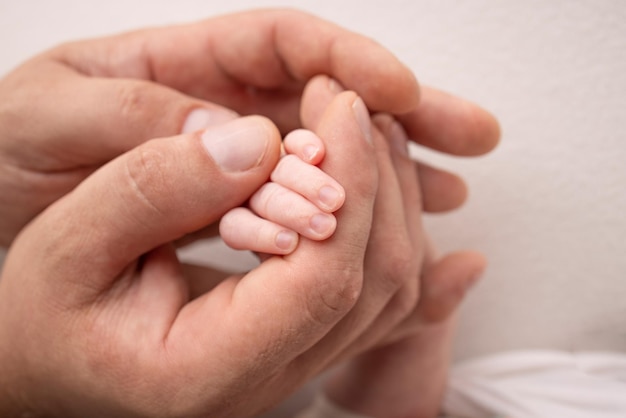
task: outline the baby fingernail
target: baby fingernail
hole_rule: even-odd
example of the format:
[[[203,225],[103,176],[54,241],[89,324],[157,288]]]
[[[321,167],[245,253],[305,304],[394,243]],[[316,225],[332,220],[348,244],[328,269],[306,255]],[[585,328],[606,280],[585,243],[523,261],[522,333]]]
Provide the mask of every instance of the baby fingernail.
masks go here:
[[[304,147],[302,151],[303,152],[303,156],[306,160],[307,161],[313,161],[315,157],[316,157],[320,150],[317,146],[310,144],[309,144],[305,146]]]
[[[288,250],[292,249],[295,245],[297,240],[297,234],[292,231],[282,231],[277,234],[275,243],[278,248],[284,250]]]
[[[323,186],[319,191],[319,199],[321,203],[326,207],[323,208],[332,211],[337,210],[339,205],[342,203],[342,194],[337,190],[333,187],[329,186]]]
[[[320,236],[324,236],[330,233],[334,229],[335,225],[335,220],[334,216],[326,214],[317,214],[312,216],[310,220],[310,226],[313,232]]]

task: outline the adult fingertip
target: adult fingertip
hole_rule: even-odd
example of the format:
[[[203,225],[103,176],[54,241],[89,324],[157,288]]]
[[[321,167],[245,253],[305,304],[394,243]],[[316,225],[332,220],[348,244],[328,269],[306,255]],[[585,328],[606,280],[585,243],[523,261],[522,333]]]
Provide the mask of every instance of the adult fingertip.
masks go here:
[[[439,297],[446,294],[453,296],[454,295],[463,294],[479,282],[483,276],[487,266],[487,261],[484,255],[478,251],[470,250],[459,250],[445,255],[429,267],[426,272],[429,283],[429,297]]]
[[[451,149],[454,154],[472,157],[484,155],[492,151],[499,143],[501,132],[500,124],[495,116],[490,112],[473,102],[458,98],[455,98],[463,109],[464,107],[466,125],[465,132],[466,138],[462,141],[456,141],[457,149]],[[449,140],[448,144],[452,145],[456,143]]]
[[[469,289],[475,286],[484,276],[486,270],[488,266],[488,261],[485,255],[479,252],[473,251],[467,251],[467,255],[472,258],[473,268],[467,279],[466,284],[466,289]]]
[[[483,138],[483,145],[482,154],[490,152],[499,144],[501,136],[501,126],[497,118],[491,113],[483,108],[477,107],[475,112],[482,113],[475,119],[481,122],[483,126],[478,129],[477,130]]]
[[[421,89],[417,78],[411,68],[401,62],[401,70],[398,70],[399,74],[395,75],[401,80],[400,86],[404,86],[403,91],[404,97],[403,95],[404,100],[400,100],[392,104],[390,111],[395,114],[401,114],[409,112],[417,108],[420,102],[421,96]]]
[[[322,74],[312,77],[305,87],[302,97],[302,103],[300,111],[300,117],[304,127],[314,130],[321,119],[327,106],[330,104],[335,97],[345,91],[344,87],[335,79]]]
[[[268,119],[258,116],[252,116],[234,120],[223,124],[206,129],[201,135],[201,142],[208,153],[223,172],[240,172],[247,171],[260,165],[272,144],[281,139],[277,128]]]
[[[422,163],[417,163],[418,175],[423,198],[423,208],[426,212],[433,213],[440,213],[450,211],[458,208],[464,204],[468,197],[469,192],[466,184],[462,178],[452,173],[431,167]]]
[[[458,277],[458,283],[461,287],[463,291],[467,291],[476,285],[483,277],[487,268],[488,262],[486,256],[480,252],[473,250],[462,250],[446,255],[444,262],[448,270],[446,274],[454,277],[455,273]]]
[[[500,127],[495,117],[490,113],[474,103],[442,91],[424,86],[419,106],[416,110],[397,116],[411,138],[417,142],[430,148],[453,155],[464,156],[477,156],[485,154],[492,150],[498,143],[500,136]]]

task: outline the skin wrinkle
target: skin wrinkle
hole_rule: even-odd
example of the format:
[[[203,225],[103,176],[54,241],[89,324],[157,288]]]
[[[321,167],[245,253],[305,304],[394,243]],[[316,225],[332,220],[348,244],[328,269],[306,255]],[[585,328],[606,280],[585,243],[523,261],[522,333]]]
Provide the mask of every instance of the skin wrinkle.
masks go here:
[[[286,73],[281,65],[281,60],[270,58],[277,53],[272,34],[274,26],[273,21],[266,15],[257,29],[257,33],[254,37],[250,32],[249,16],[237,15],[238,23],[246,28],[237,36],[230,40],[226,47],[216,50],[215,61],[221,61],[220,65],[225,68],[228,73],[244,86],[253,85],[261,90],[272,90],[285,84]],[[217,26],[212,36],[222,35],[224,24]],[[258,69],[251,73],[243,68],[250,67]],[[269,50],[269,53],[259,54],[257,50]],[[251,44],[258,47],[250,52]],[[246,58],[243,62],[240,55]]]
[[[242,83],[233,76],[223,65],[217,57],[219,56],[213,37],[208,37],[207,42],[210,51],[210,55],[217,58],[214,61],[215,65],[222,75],[231,82],[232,85],[236,87],[244,88],[245,84]]]
[[[141,53],[142,58],[143,56],[143,61],[145,66],[148,80],[157,81],[156,76],[155,68],[155,64],[153,60],[153,57],[150,51],[150,46],[146,39],[146,41],[142,42]]]
[[[215,87],[209,86],[203,89],[201,93],[196,92],[195,96],[205,99],[209,98],[228,107],[234,104],[238,107],[239,113],[246,114],[258,113],[258,107],[278,94],[283,98],[288,97],[293,93],[297,93],[303,89],[303,81],[293,85],[286,86],[282,86],[278,83],[279,90],[266,89],[255,86],[235,75],[228,67],[220,56],[219,50],[215,45],[214,36],[207,36],[206,42],[214,59],[211,61],[217,70],[229,85],[228,89],[215,90]],[[276,51],[279,49],[276,44],[277,41],[273,40],[274,47],[273,50],[276,57],[276,61],[281,65],[283,76],[296,82],[298,81],[289,73],[287,64]],[[285,133],[293,128],[285,129],[284,126],[287,122],[276,120],[276,122],[281,129],[281,133]],[[299,108],[299,100],[294,106],[295,110]],[[276,23],[273,23],[272,32],[275,32]]]
[[[299,81],[301,82],[309,78],[315,74],[322,72],[320,69],[313,69],[309,72],[301,73],[291,66],[281,58],[280,58],[283,62],[286,70],[293,80]],[[334,36],[329,39],[324,41],[327,43],[325,50],[330,52],[327,53],[325,62],[320,65],[321,67],[334,68],[334,66],[331,66],[332,45],[334,42],[336,37]],[[280,57],[289,55],[284,52],[284,47],[281,48],[281,45],[288,44],[288,41],[284,42],[281,42],[282,37],[278,33],[279,28],[277,24],[275,29],[278,37],[275,42],[275,48],[279,52],[278,56]],[[294,15],[294,19],[290,19],[287,21],[293,24],[293,21],[298,20],[299,15]],[[290,41],[290,36],[286,38]],[[336,72],[332,71],[330,72],[334,73]]]
[[[292,70],[288,65],[286,61],[282,57],[283,55],[280,50],[280,43],[278,39],[278,23],[275,18],[271,26],[270,34],[271,44],[274,46],[273,51],[274,55],[282,70],[283,74],[295,82],[302,82],[303,80],[296,77]]]
[[[222,348],[233,348],[234,350],[245,352],[247,346],[254,346],[252,339],[262,343],[259,348],[268,347],[272,349],[263,353],[268,357],[273,357],[273,350],[280,347],[276,346],[276,339],[273,338],[278,327],[271,323],[281,321],[281,313],[286,313],[284,320],[290,327],[290,330],[299,328],[297,315],[303,307],[295,301],[286,303],[293,290],[305,293],[309,285],[328,284],[326,289],[333,290],[340,295],[333,295],[331,292],[322,294],[332,303],[333,296],[335,296],[339,303],[349,302],[341,298],[341,285],[345,288],[354,285],[356,287],[359,283],[344,283],[351,280],[344,264],[356,257],[355,266],[351,262],[347,267],[363,277],[363,252],[369,237],[367,229],[373,222],[362,214],[366,207],[369,208],[369,187],[376,182],[377,176],[372,174],[372,179],[368,179],[367,174],[372,167],[371,161],[364,159],[361,166],[365,172],[354,178],[352,166],[345,167],[345,179],[355,186],[354,188],[364,193],[362,204],[356,204],[348,216],[346,216],[346,222],[339,230],[346,242],[345,245],[336,245],[337,251],[329,251],[329,254],[315,250],[310,258],[319,264],[327,255],[330,260],[321,264],[334,266],[339,272],[337,275],[341,284],[332,282],[333,277],[326,271],[315,271],[312,265],[294,266],[298,269],[267,268],[259,273],[259,270],[250,274],[250,280],[243,280],[239,285],[245,286],[249,291],[242,292],[235,314],[243,323],[254,323],[254,321],[243,321],[253,315],[250,312],[267,313],[267,315],[257,317],[261,330],[267,329],[268,333],[253,333],[258,328],[238,335],[242,335],[242,342],[235,341],[238,334],[228,333],[211,323],[210,318],[221,319],[219,303],[210,303],[209,299],[197,300],[197,303],[185,312],[177,311],[180,327],[172,327],[172,334],[168,341],[178,341],[177,345],[170,342],[170,348],[179,348],[178,354],[188,373],[181,373],[191,384],[186,386],[188,395],[196,395],[195,400],[206,398],[205,405],[211,406],[211,397],[219,396],[220,376],[246,376],[246,367],[237,374],[223,370],[220,372],[220,364],[231,365],[238,360],[233,358],[232,350],[215,351],[216,354],[225,353],[214,362],[215,368],[206,367],[206,363],[189,357],[198,357],[198,352],[214,348],[215,344],[221,344]],[[173,211],[182,216],[156,219],[154,228],[151,228],[150,241],[138,237],[143,232],[139,226],[131,219],[129,223],[123,219],[129,216],[123,216],[129,209],[124,207],[124,201],[119,202],[120,207],[109,210],[118,200],[115,197],[116,182],[110,180],[123,178],[123,166],[115,167],[118,177],[105,176],[102,173],[113,173],[111,166],[105,167],[83,183],[94,187],[85,189],[86,186],[76,189],[66,206],[61,202],[45,213],[19,238],[9,259],[11,271],[5,270],[7,277],[13,272],[13,279],[9,277],[9,283],[18,283],[21,267],[33,265],[23,256],[23,261],[16,258],[16,251],[28,249],[27,243],[41,243],[43,239],[47,239],[45,230],[47,224],[52,232],[59,229],[59,223],[68,222],[75,227],[74,234],[79,231],[79,236],[85,232],[93,234],[86,236],[93,244],[94,251],[89,251],[89,243],[84,237],[78,239],[68,234],[68,239],[76,241],[69,244],[74,247],[65,252],[67,264],[75,263],[71,270],[58,269],[59,274],[56,279],[68,283],[63,289],[59,288],[65,299],[71,299],[65,295],[74,283],[89,279],[98,288],[102,287],[96,281],[110,278],[98,278],[98,265],[103,264],[103,256],[98,248],[105,247],[104,256],[119,257],[116,266],[128,266],[133,257],[129,260],[128,254],[136,254],[136,257],[149,251],[163,241],[166,233],[167,239],[176,239],[188,228],[190,219],[203,219],[207,222],[214,221],[219,214],[211,212],[210,204],[197,207],[195,205],[210,201],[209,195],[228,199],[241,193],[242,202],[246,197],[242,191],[250,183],[231,183],[218,178],[215,184],[209,184],[214,176],[207,179],[205,171],[193,169],[194,178],[204,178],[202,182],[190,182],[190,191],[181,194],[181,189],[189,176],[179,172],[186,169],[192,169],[197,157],[203,157],[194,149],[188,149],[181,160],[183,164],[175,164],[177,170],[172,170],[173,177],[180,175],[180,180],[169,186],[172,190],[166,194],[175,206],[172,208],[166,202],[154,201],[166,212]],[[114,98],[111,100],[111,89],[109,88],[114,80],[102,78],[79,77],[67,71],[64,78],[55,78],[55,91],[63,93],[66,98],[75,100],[64,100],[65,107],[58,106],[58,95],[37,96],[39,108],[33,109],[33,120],[42,121],[36,129],[26,124],[22,126],[34,144],[24,144],[32,148],[35,146],[43,148],[52,144],[60,146],[59,139],[64,139],[63,144],[68,144],[75,148],[74,155],[85,156],[81,163],[99,152],[102,147],[116,139],[119,143],[135,146],[137,143],[126,142],[148,134],[164,137],[163,130],[179,128],[177,108],[199,103],[181,95],[167,95],[157,84],[148,82],[154,89],[154,94],[144,103],[153,104],[158,113],[163,112],[164,124],[153,127],[152,119],[132,121],[128,123],[127,115],[119,115]],[[259,21],[244,19],[248,23],[255,23],[246,36],[258,29],[266,28],[268,19],[276,19],[276,28],[284,28],[291,37],[284,40],[290,41],[291,47],[284,56],[294,67],[303,69],[302,73],[320,68],[320,64],[329,66],[325,70],[342,70],[343,79],[349,80],[351,86],[364,93],[368,93],[373,102],[391,106],[398,99],[397,103],[404,104],[409,100],[400,100],[414,94],[407,75],[383,50],[362,39],[350,39],[351,33],[338,31],[334,26],[313,19],[308,20],[301,14],[295,22],[286,21],[297,14],[267,14],[259,16]],[[237,89],[237,86],[226,85],[220,77],[225,77],[217,70],[215,57],[205,56],[211,52],[206,51],[205,45],[195,42],[177,50],[175,48],[181,40],[196,40],[195,34],[204,34],[210,32],[223,38],[228,35],[227,19],[220,19],[219,24],[212,28],[206,21],[203,25],[168,30],[146,31],[132,36],[108,38],[104,41],[91,41],[71,46],[73,57],[85,60],[98,60],[101,57],[107,65],[120,65],[120,73],[127,73],[133,60],[147,58],[143,54],[151,52],[153,78],[164,78],[164,82],[169,82],[174,88],[186,87],[186,85],[201,84],[211,84],[210,89],[205,90],[219,98],[226,95],[231,88]],[[302,318],[303,324],[319,335],[316,338],[327,338],[327,346],[315,352],[308,359],[300,354],[310,349],[313,343],[309,344],[303,335],[297,342],[289,340],[282,351],[299,355],[298,364],[306,366],[305,361],[311,361],[312,367],[304,367],[304,373],[316,367],[315,362],[327,355],[330,361],[333,347],[338,348],[348,343],[346,334],[350,334],[350,329],[357,328],[357,321],[362,320],[365,327],[365,321],[372,322],[364,314],[355,315],[346,322],[345,332],[337,333],[335,340],[325,327],[317,326],[309,318]],[[267,400],[275,396],[281,396],[300,384],[303,378],[294,369],[284,371],[282,387],[288,390],[281,391],[281,387],[274,387],[266,382],[252,385],[252,393],[246,392],[251,399],[249,403],[239,404],[239,393],[235,400],[232,396],[227,401],[228,408],[233,408],[233,416],[247,416],[258,407],[267,393]],[[248,101],[257,108],[250,107],[251,110],[277,113],[296,103],[288,93],[296,91],[297,85],[289,83],[273,92],[277,94],[271,97],[268,90],[259,89]],[[47,323],[44,320],[34,321],[31,314],[29,321],[28,311],[21,308],[23,304],[14,304],[17,313],[13,317],[26,320],[35,339],[37,330],[45,343],[46,340],[56,342],[60,348],[67,343],[58,337],[58,329],[67,331],[67,321],[60,320],[54,323],[55,318],[46,318]],[[263,55],[273,60],[276,53],[266,42],[259,42],[251,46],[267,49],[260,54],[254,48],[245,48],[245,44],[241,48],[234,48],[234,59],[230,61],[237,67],[237,54],[250,54],[242,57],[238,68],[244,71],[242,67],[249,63],[260,62]],[[160,298],[151,297],[155,294],[148,288],[142,286],[137,289],[145,292],[146,300],[155,301],[146,319],[156,319],[156,329],[161,327],[161,322],[171,317],[168,307],[178,300],[165,300],[166,304]],[[72,389],[70,386],[67,396],[58,396],[60,402],[72,404],[72,390],[75,389],[78,393],[89,391],[92,396],[102,395],[108,389],[113,389],[111,393],[119,393],[123,386],[110,381],[111,388],[107,387],[107,382],[97,382],[100,387],[91,387],[88,383]],[[158,47],[155,43],[160,38],[163,39],[163,48],[141,50],[141,42],[133,42],[128,48],[120,46],[113,52],[114,47],[110,45],[143,36],[152,40],[148,42],[151,47]],[[157,267],[154,259],[145,258],[144,268],[140,274],[146,274],[145,281],[141,281],[147,286],[156,284],[152,279],[162,280],[156,274],[149,274],[147,266],[153,264]],[[71,351],[66,355],[66,361],[54,368],[65,373],[81,372],[72,361]],[[173,411],[178,401],[178,410],[187,416],[191,416],[199,410],[196,407],[194,411],[185,408],[179,399],[171,399],[168,407]],[[60,118],[60,123],[50,125],[47,120],[61,112],[75,113],[75,120]],[[345,143],[345,135],[341,134],[347,132],[341,128],[341,121],[337,121],[337,126],[329,126],[328,130],[337,134],[338,143]],[[331,50],[316,49],[317,52],[311,57],[297,47],[301,44],[308,47],[323,44],[323,47]],[[393,250],[393,248],[384,248],[388,244],[382,240],[372,244],[372,254]],[[155,390],[143,392],[148,396],[158,393],[157,401],[162,401],[168,391],[155,384]],[[280,304],[277,309],[270,309],[259,294],[265,287],[268,299]],[[5,314],[5,321],[10,320],[9,331],[15,331],[19,336],[20,322]],[[141,376],[151,371],[140,365],[125,363],[125,367],[136,367],[139,373],[128,373],[133,376]],[[137,208],[147,215],[143,217],[138,213],[138,218],[146,221],[155,216],[137,201]],[[21,296],[34,307],[38,300],[33,295],[36,292],[24,292]],[[56,285],[53,280],[47,280],[43,273],[30,279],[34,285],[38,281]],[[157,383],[164,380],[163,375],[145,375],[145,380]],[[249,79],[253,80],[263,75],[257,68],[249,68]],[[382,301],[381,295],[371,294],[366,299],[370,305]],[[61,242],[62,234],[58,233],[58,242],[51,242],[52,248],[68,247]],[[376,93],[374,86],[388,83],[388,87],[393,89]],[[117,231],[105,232],[110,228],[102,228],[103,231],[98,231],[99,226],[105,225],[108,220]],[[38,74],[35,66],[29,68],[37,77],[48,76],[45,73],[46,67]],[[332,39],[332,34],[339,32],[333,40],[332,46],[324,42],[315,42],[319,39]],[[285,270],[301,274],[281,280]],[[169,366],[157,360],[153,364],[158,365],[160,374]],[[355,146],[352,153],[347,154],[358,158],[362,146]],[[232,29],[235,39],[252,40],[249,36],[237,38],[237,24]],[[386,81],[382,83],[372,82],[370,79],[379,74]],[[215,327],[222,338],[215,340],[216,333],[207,331],[207,327]],[[250,371],[253,374],[258,373],[259,364],[252,364]],[[116,55],[128,51],[138,54],[135,57]],[[104,102],[114,102],[110,108],[103,109],[100,105]],[[19,89],[13,98],[8,90],[8,98],[17,101],[20,94]],[[65,160],[59,161],[59,165],[68,164],[68,171],[73,166]],[[242,381],[237,388],[244,392],[246,382]],[[121,233],[124,242],[114,237],[114,232]],[[43,261],[48,256],[45,251],[38,251]],[[254,356],[247,354],[243,360],[254,361]],[[140,323],[130,324],[128,329],[133,331]],[[323,299],[320,302],[320,314],[324,314]],[[90,148],[82,149],[79,146],[87,142]],[[149,71],[142,67],[136,68],[138,74],[142,71]],[[214,289],[214,294],[223,293],[221,288]],[[196,381],[198,390],[189,390]],[[128,80],[115,80],[121,84],[131,82]],[[217,381],[210,370],[217,370]],[[177,157],[177,153],[168,152],[169,157]],[[329,317],[337,314],[325,309]],[[151,127],[144,130],[136,129],[144,125]],[[94,202],[107,202],[106,205],[94,205]],[[11,305],[6,305],[2,312],[9,311]],[[45,150],[41,153],[44,158],[50,152]],[[50,376],[51,383],[60,376]],[[203,388],[215,389],[212,392],[202,391]],[[297,298],[306,301],[308,294]],[[155,413],[162,414],[167,411],[158,409]],[[87,231],[81,232],[83,225],[87,225]],[[123,366],[119,370],[121,376],[124,376]],[[316,34],[316,29],[320,33],[319,37],[311,37]],[[41,90],[32,88],[31,94]],[[288,345],[297,347],[298,350],[292,350]],[[283,298],[275,297],[281,294],[288,296]],[[232,339],[236,344],[226,345]],[[147,411],[154,407],[144,405]],[[333,62],[326,61],[330,54]],[[402,87],[406,94],[401,95],[402,91],[398,87]],[[267,66],[271,70],[275,68],[272,64]],[[299,286],[292,286],[293,282],[300,283]],[[285,361],[285,356],[275,360]],[[140,392],[138,388],[130,388],[133,391]],[[84,336],[73,334],[76,339]],[[45,381],[38,384],[45,388]],[[2,379],[7,381],[11,379],[11,376]],[[241,18],[230,21],[241,22]],[[236,93],[242,93],[243,89],[238,89]],[[321,290],[315,286],[313,292]],[[275,74],[269,74],[271,81]],[[59,157],[53,154],[55,162]],[[356,218],[356,215],[363,216],[363,219]],[[81,257],[81,253],[86,253],[86,257]],[[159,311],[167,314],[159,316]],[[293,382],[286,386],[283,382]],[[193,404],[194,399],[186,399]],[[301,283],[307,280],[306,287]],[[304,30],[297,26],[299,22]],[[291,71],[283,67],[282,71]],[[183,80],[177,84],[177,78]],[[114,290],[123,290],[122,286]],[[356,195],[349,195],[352,200]],[[72,279],[67,277],[69,275],[75,276]],[[388,57],[390,66],[386,65]],[[96,63],[95,68],[103,62]],[[205,80],[201,78],[204,71]],[[101,179],[95,183],[94,178]],[[332,260],[340,259],[334,264]],[[86,405],[71,406],[75,408]],[[298,36],[304,33],[307,37]],[[90,110],[98,110],[92,114]],[[168,146],[168,150],[176,149]],[[3,332],[3,336],[11,335]],[[149,325],[155,324],[148,320]],[[197,63],[195,67],[189,64]],[[114,68],[109,73],[115,73]],[[267,358],[260,359],[268,362]],[[6,298],[9,303],[11,298]],[[140,66],[147,63],[139,63]],[[185,196],[193,196],[188,199]]]

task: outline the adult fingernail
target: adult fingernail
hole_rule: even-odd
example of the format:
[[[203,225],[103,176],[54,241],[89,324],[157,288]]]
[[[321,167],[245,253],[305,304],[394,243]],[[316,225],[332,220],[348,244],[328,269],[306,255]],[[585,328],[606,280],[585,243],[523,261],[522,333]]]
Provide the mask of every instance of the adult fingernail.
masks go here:
[[[389,133],[390,137],[389,139],[391,144],[395,150],[399,152],[401,155],[408,156],[408,138],[404,129],[395,119],[391,124]]]
[[[226,172],[239,172],[248,170],[258,165],[262,159],[267,149],[270,134],[264,124],[258,119],[254,117],[245,117],[206,129],[201,137],[202,143],[215,162]]]
[[[473,287],[479,282],[482,277],[484,273],[482,270],[475,273],[471,276],[469,278],[466,283],[466,289],[469,289]]]
[[[329,78],[328,83],[328,87],[330,91],[336,95],[346,90],[339,84],[339,82],[332,78]]]
[[[358,98],[353,102],[352,106],[355,117],[360,128],[365,138],[369,143],[373,143],[372,137],[371,126],[371,122],[370,118],[369,113],[363,101],[360,97],[356,97]]]
[[[197,131],[232,120],[238,117],[237,113],[224,108],[218,108],[210,110],[206,108],[196,108],[189,113],[182,126],[181,133],[188,133]]]

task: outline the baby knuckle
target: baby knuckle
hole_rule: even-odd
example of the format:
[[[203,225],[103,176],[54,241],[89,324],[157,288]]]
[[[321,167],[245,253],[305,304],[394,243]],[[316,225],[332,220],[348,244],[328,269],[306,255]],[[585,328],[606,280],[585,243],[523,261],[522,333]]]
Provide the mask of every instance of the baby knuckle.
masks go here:
[[[280,206],[279,202],[282,202],[287,190],[275,183],[266,183],[252,196],[250,203],[255,211],[265,216],[273,212],[273,208]]]
[[[302,160],[300,160],[296,155],[290,154],[282,157],[279,162],[277,166],[276,170],[280,171],[281,170],[286,170],[288,174],[292,168],[298,166]]]

